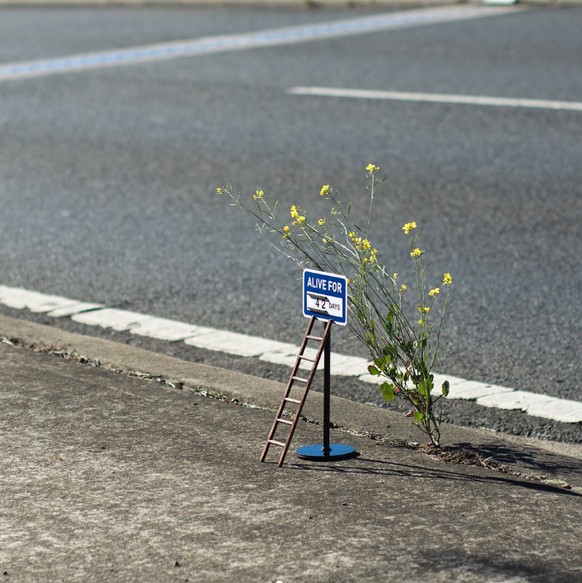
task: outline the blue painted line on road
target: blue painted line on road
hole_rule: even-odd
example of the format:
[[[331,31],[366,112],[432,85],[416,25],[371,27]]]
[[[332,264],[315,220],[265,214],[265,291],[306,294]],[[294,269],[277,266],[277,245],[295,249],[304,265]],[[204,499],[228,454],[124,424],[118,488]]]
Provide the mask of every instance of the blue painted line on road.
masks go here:
[[[306,42],[400,28],[419,26],[507,14],[523,10],[523,8],[465,7],[416,10],[397,13],[383,14],[358,18],[240,34],[203,38],[186,41],[152,45],[51,59],[7,64],[0,66],[0,81],[4,81],[81,71],[99,68],[143,63],[183,57],[191,57],[215,53]]]

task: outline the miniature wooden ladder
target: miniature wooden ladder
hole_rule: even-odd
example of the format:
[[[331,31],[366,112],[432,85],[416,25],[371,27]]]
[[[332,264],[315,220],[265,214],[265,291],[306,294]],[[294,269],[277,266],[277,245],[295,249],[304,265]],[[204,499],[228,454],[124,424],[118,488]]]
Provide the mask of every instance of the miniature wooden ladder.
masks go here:
[[[333,323],[331,319],[327,321],[321,337],[312,335],[314,324],[317,318],[311,317],[305,333],[283,397],[260,458],[260,462],[264,461],[271,445],[283,448],[277,465],[281,468],[288,450],[314,377]],[[298,370],[302,361],[307,361],[312,363],[308,378],[298,377]],[[273,438],[280,424],[290,427],[285,441],[280,441]],[[301,399],[290,398],[291,391],[295,383],[301,383],[305,385]],[[304,355],[309,341],[319,342],[316,354],[313,359]],[[296,411],[291,421],[283,418],[284,410],[290,405],[296,405]]]

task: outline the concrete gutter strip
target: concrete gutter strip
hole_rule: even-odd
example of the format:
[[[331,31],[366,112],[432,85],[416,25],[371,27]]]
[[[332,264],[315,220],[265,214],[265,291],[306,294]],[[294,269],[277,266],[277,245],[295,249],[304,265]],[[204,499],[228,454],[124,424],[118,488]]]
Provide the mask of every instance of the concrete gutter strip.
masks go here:
[[[70,333],[59,329],[5,316],[0,316],[0,336],[16,339],[28,345],[59,348],[74,352],[91,361],[98,361],[103,368],[126,373],[163,379],[168,383],[190,390],[237,401],[245,405],[276,411],[285,388],[282,383],[252,376],[242,373],[186,361],[103,339]],[[332,396],[332,422],[336,428],[352,433],[403,444],[410,442],[417,442],[423,437],[402,414]],[[582,459],[582,444],[550,442],[534,439],[511,437],[488,431],[472,429],[443,424],[444,442],[451,444],[460,443],[469,444],[480,443],[493,444],[507,439],[524,447],[532,447],[557,454]],[[322,423],[322,394],[313,390],[302,413],[305,418],[314,423]]]
[[[243,404],[275,411],[279,405],[284,389],[282,383],[256,377],[234,371],[186,361],[103,339],[74,334],[55,328],[0,315],[0,335],[18,340],[26,344],[45,347],[56,347],[77,353],[90,361],[97,361],[106,369],[160,378],[171,384],[199,392],[206,392],[211,396],[237,400]],[[410,421],[391,412],[371,406],[353,402],[339,397],[332,397],[333,422],[336,426],[352,432],[385,437],[389,435],[414,441],[419,437],[410,425]],[[310,396],[303,413],[308,420],[318,423],[322,421],[322,395],[315,390]]]

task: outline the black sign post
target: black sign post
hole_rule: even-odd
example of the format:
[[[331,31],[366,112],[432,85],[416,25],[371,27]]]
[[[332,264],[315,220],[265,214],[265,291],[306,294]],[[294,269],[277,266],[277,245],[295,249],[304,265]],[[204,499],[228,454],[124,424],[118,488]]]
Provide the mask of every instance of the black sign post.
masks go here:
[[[296,450],[296,454],[299,458],[317,461],[334,461],[356,457],[358,453],[352,446],[341,444],[330,443],[330,428],[331,422],[330,418],[331,402],[331,327],[324,344],[324,380],[323,403],[323,439],[322,443],[301,447]],[[335,320],[320,313],[316,317],[325,320]],[[340,323],[345,323],[346,318],[342,314],[344,321]]]

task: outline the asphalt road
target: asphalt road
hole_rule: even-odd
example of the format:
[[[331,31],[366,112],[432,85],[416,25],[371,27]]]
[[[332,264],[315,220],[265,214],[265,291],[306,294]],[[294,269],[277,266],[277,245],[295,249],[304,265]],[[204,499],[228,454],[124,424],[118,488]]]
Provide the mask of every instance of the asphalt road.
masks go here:
[[[345,200],[354,200],[354,213],[365,214],[364,168],[369,161],[381,165],[386,181],[377,202],[376,243],[395,272],[407,268],[406,247],[400,229],[404,222],[416,219],[434,274],[450,271],[455,277],[454,298],[443,338],[439,372],[580,401],[582,249],[582,112],[313,97],[288,94],[292,86],[313,86],[574,101],[582,101],[582,9],[531,9],[516,13],[295,44],[0,82],[0,284],[25,288],[149,314],[296,343],[303,333],[299,272],[253,231],[254,221],[212,194],[216,186],[228,182],[247,194],[260,187],[287,206],[295,203],[319,213],[321,184],[332,184]],[[4,8],[0,10],[0,64],[251,31],[374,14],[374,10],[144,8],[132,9]],[[334,351],[367,355],[344,331],[334,336]],[[580,439],[580,427],[569,427],[570,439]]]

